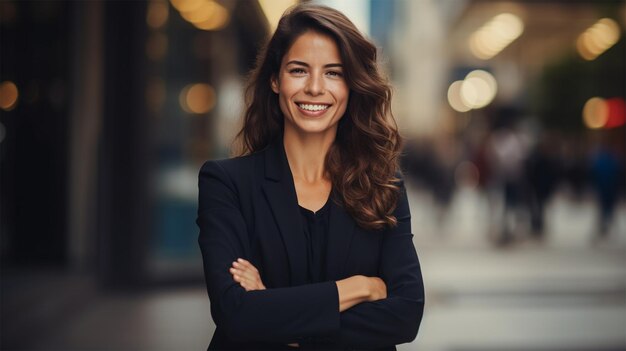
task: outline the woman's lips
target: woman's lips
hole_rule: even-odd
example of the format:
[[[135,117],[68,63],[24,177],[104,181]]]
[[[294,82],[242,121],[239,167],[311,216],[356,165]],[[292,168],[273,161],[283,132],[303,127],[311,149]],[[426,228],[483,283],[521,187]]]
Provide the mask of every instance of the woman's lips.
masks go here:
[[[296,105],[298,109],[303,115],[311,117],[318,117],[322,115],[329,110],[329,109],[331,105],[329,104],[312,104],[300,103],[296,103]],[[325,106],[325,108],[319,108],[323,106]]]

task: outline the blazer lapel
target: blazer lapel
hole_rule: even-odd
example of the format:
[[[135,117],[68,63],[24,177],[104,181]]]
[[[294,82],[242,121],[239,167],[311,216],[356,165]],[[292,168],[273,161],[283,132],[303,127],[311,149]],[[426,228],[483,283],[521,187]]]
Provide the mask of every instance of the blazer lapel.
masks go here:
[[[281,137],[274,141],[265,152],[265,180],[263,184],[263,190],[279,229],[284,244],[286,248],[290,267],[290,286],[304,285],[307,281],[306,244],[297,199],[293,178],[289,167]]]
[[[327,240],[326,279],[333,280],[344,279],[343,273],[347,260],[355,229],[355,221],[342,206],[331,200],[331,206]],[[335,196],[334,191],[330,196]]]

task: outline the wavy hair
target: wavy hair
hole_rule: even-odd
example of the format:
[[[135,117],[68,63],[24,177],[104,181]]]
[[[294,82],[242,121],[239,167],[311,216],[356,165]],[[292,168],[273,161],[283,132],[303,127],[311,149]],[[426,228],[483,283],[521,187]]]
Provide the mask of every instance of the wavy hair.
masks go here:
[[[258,56],[256,66],[249,78],[245,93],[246,108],[242,128],[237,135],[241,156],[262,150],[277,137],[282,137],[284,125],[283,116],[279,106],[278,95],[271,90],[271,79],[279,74],[282,59],[296,39],[309,30],[328,35],[336,41],[343,63],[345,79],[350,91],[346,112],[338,124],[337,135],[325,159],[325,166],[341,203],[358,225],[366,229],[378,230],[395,226],[398,222],[393,214],[399,195],[396,174],[399,170],[398,161],[401,145],[401,139],[391,111],[391,87],[378,68],[376,47],[364,37],[347,17],[338,11],[325,6],[303,3],[291,8],[282,17],[275,32]]]

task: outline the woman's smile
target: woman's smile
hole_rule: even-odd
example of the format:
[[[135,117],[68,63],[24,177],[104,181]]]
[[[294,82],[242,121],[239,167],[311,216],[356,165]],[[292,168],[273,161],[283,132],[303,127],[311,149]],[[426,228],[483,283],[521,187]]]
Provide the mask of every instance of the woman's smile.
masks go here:
[[[317,117],[321,116],[327,112],[332,105],[323,103],[296,103],[301,113],[306,116],[313,117]]]

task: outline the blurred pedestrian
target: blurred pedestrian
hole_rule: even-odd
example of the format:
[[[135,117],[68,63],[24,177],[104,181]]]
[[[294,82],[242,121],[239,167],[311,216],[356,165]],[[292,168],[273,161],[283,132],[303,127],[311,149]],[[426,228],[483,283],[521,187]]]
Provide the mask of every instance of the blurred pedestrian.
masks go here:
[[[604,144],[600,144],[592,153],[590,159],[590,166],[591,180],[599,203],[600,211],[600,216],[598,232],[595,239],[606,239],[619,195],[620,177],[623,173],[624,164],[616,153]]]
[[[524,195],[523,191],[524,165],[528,152],[528,142],[514,126],[514,118],[515,111],[509,108],[503,108],[498,115],[500,122],[490,135],[488,143],[489,166],[491,178],[490,183],[491,189],[495,191],[495,195],[500,198],[500,211],[494,212],[496,227],[495,243],[499,246],[504,246],[513,242],[514,236],[520,222],[520,213],[523,209]]]
[[[554,192],[558,184],[560,169],[559,162],[556,151],[557,149],[553,134],[544,134],[540,140],[530,153],[526,162],[526,175],[529,191],[529,210],[531,218],[531,235],[535,238],[540,239],[544,239],[544,223],[545,205]]]

